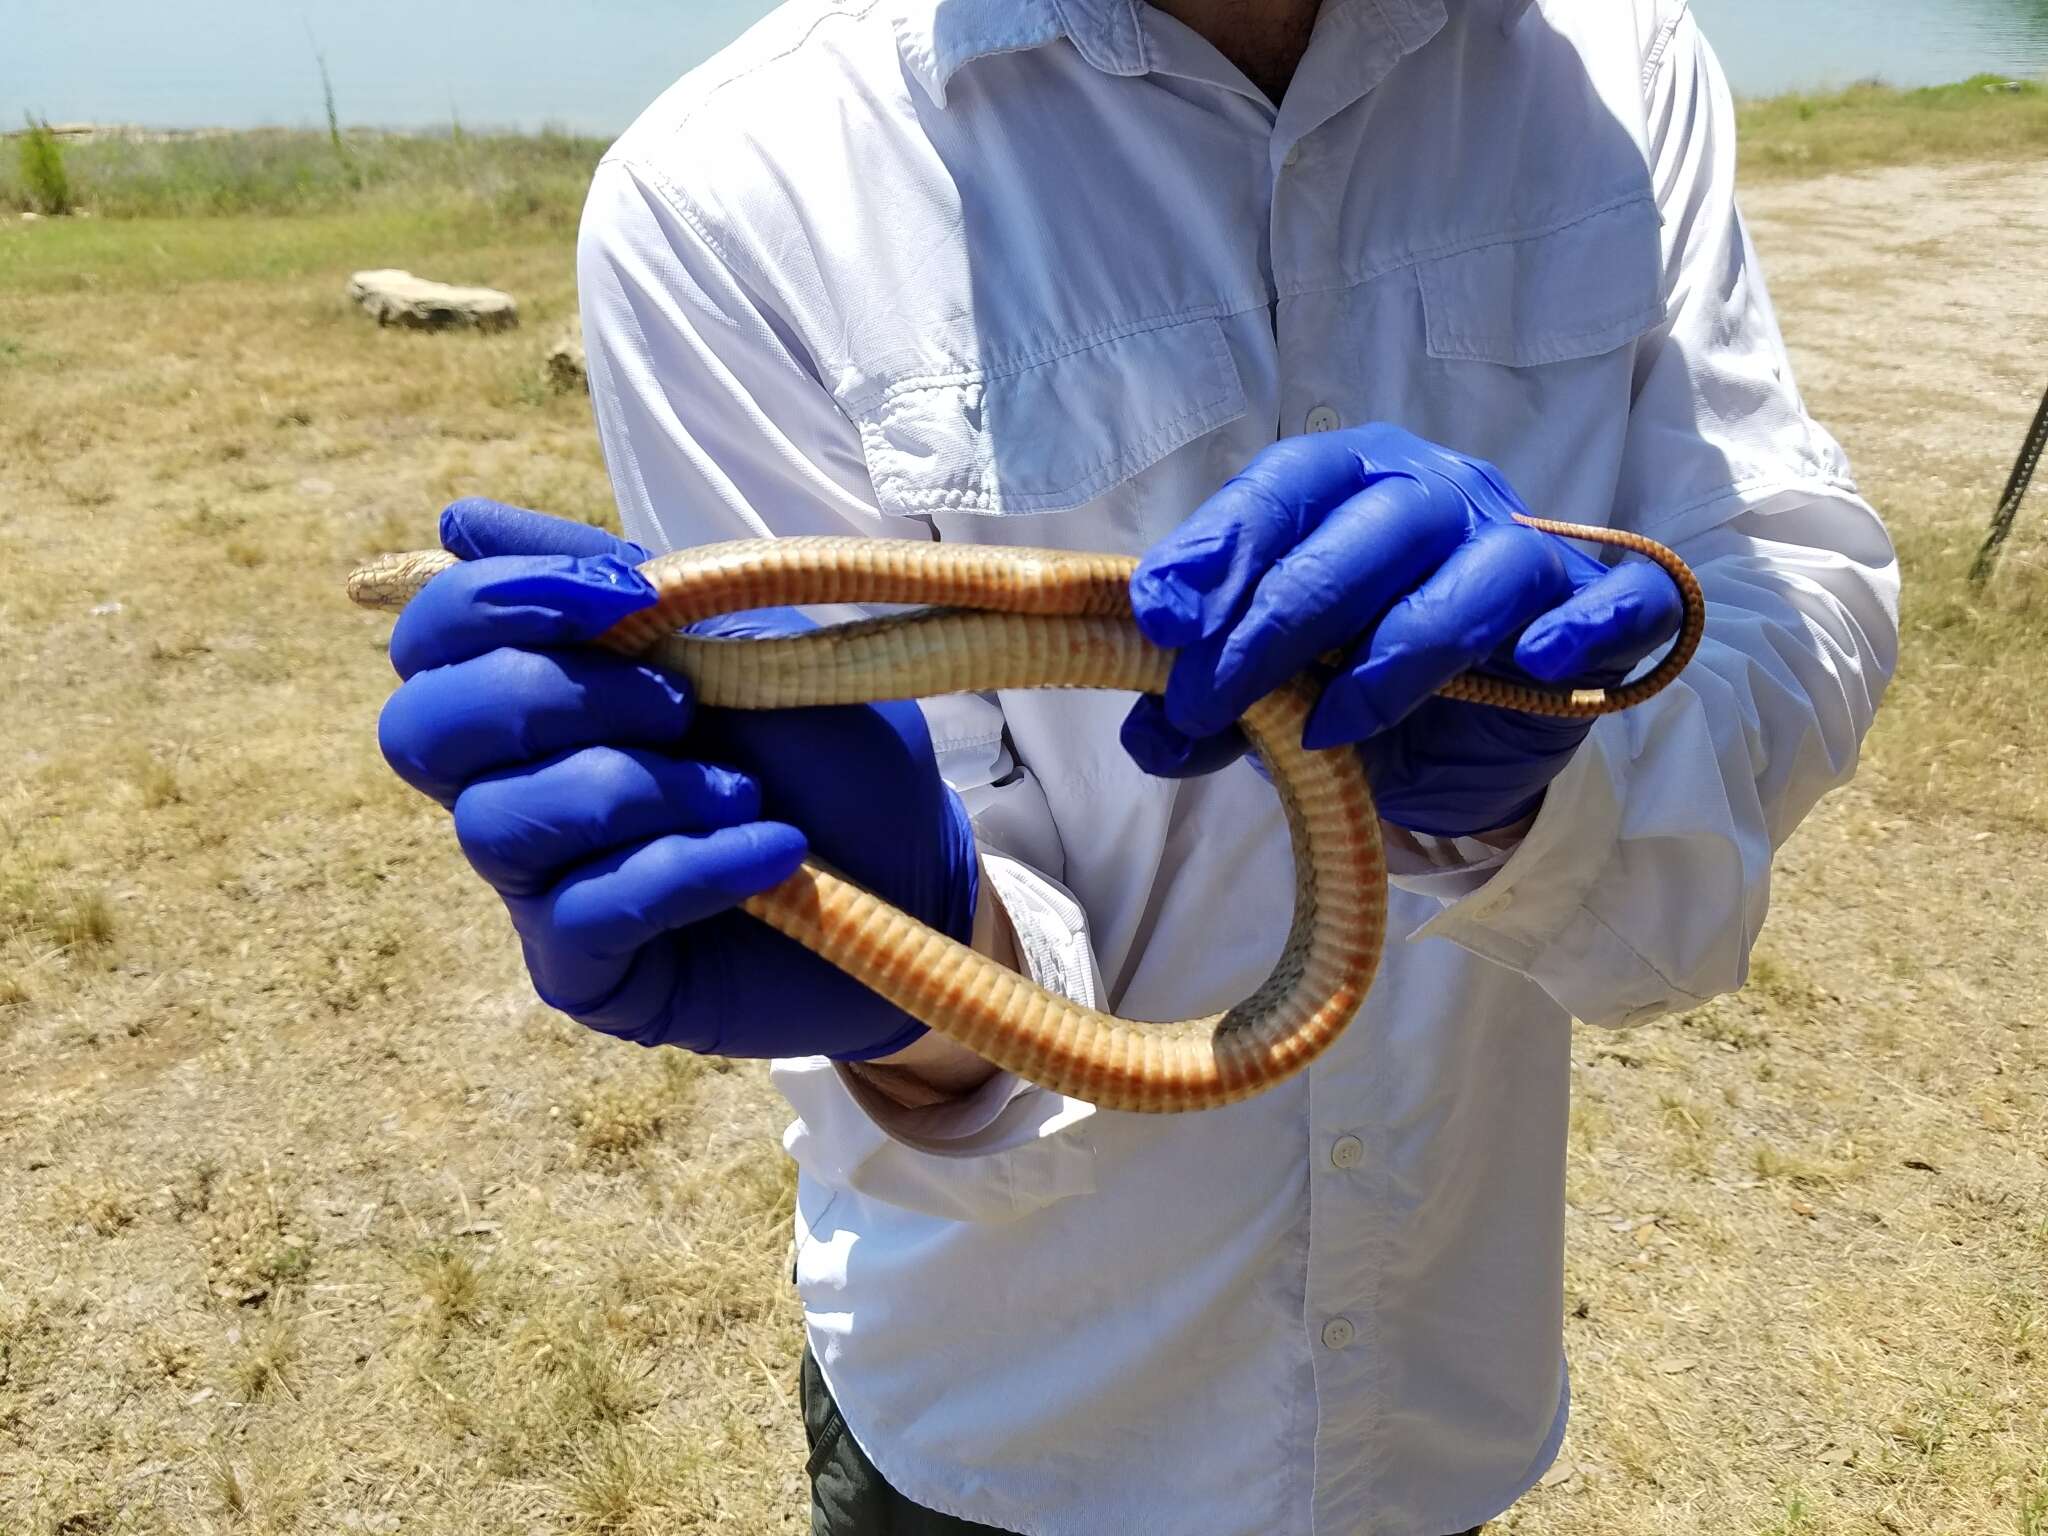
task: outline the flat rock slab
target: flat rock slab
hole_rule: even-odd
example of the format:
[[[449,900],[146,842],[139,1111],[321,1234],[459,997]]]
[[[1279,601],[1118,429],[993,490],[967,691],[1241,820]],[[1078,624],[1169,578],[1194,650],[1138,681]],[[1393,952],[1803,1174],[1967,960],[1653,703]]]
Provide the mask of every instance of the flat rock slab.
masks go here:
[[[397,268],[356,272],[348,282],[347,296],[381,325],[395,325],[427,330],[470,328],[491,332],[515,327],[518,323],[518,305],[511,295],[490,288],[457,286],[425,280]]]

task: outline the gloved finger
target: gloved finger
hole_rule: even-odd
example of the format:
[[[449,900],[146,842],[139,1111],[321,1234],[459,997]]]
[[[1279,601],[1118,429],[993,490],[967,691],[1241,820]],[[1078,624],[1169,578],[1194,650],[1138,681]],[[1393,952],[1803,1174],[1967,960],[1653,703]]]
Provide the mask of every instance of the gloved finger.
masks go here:
[[[893,813],[932,804],[944,791],[925,716],[913,701],[888,701],[876,704],[757,710],[715,709],[702,711],[686,744],[691,755],[741,769],[760,786],[764,816],[801,826],[818,856],[843,869],[866,876],[899,863],[899,856],[915,845],[893,822]]]
[[[657,599],[652,585],[627,561],[607,553],[589,557],[557,555],[491,557],[459,564],[435,576],[399,615],[390,640],[390,659],[401,677],[409,680],[426,669],[449,666],[507,646],[556,647],[584,643]]]
[[[453,809],[456,837],[473,867],[501,893],[529,895],[545,890],[566,870],[593,857],[673,833],[701,833],[756,820],[760,813],[759,788],[745,775],[726,768],[638,749],[597,746],[567,753],[540,765],[476,779],[460,792]]]
[[[1192,778],[1215,772],[1246,754],[1249,743],[1234,725],[1221,732],[1201,738],[1190,737],[1173,726],[1167,718],[1163,701],[1154,695],[1143,695],[1135,702],[1121,726],[1120,739],[1126,751],[1144,772],[1162,778]]]
[[[611,556],[637,565],[650,557],[643,547],[581,521],[549,515],[474,496],[455,501],[444,509],[438,522],[442,547],[466,560],[514,555]]]
[[[814,1055],[871,1056],[895,1051],[925,1032],[924,1026],[903,1016],[894,1034],[850,1052],[847,1041],[869,1039],[876,1016],[888,1008],[878,997],[811,952],[740,910],[711,915],[690,926],[686,937],[647,944],[626,960],[566,960],[527,944],[527,959],[542,998],[587,1026],[646,1046],[665,1044],[696,1052],[747,1058]]]
[[[1543,682],[1557,684],[1576,679],[1623,675],[1675,636],[1683,618],[1683,604],[1676,584],[1664,570],[1649,561],[1635,560],[1613,567],[1532,623],[1515,646],[1515,663]]]
[[[714,916],[691,930],[688,945],[662,946],[676,961],[670,1018],[687,1023],[688,1034],[674,1041],[690,1049],[746,1058],[824,1055],[840,1060],[870,1059],[900,1050],[928,1032],[925,1025],[903,1014],[810,951],[742,911]]]
[[[1266,448],[1242,470],[1143,555],[1130,583],[1134,617],[1145,636],[1162,647],[1181,648],[1219,634],[1233,624],[1268,570],[1338,509],[1391,471],[1380,467],[1367,450],[1380,440],[1367,429],[1352,433],[1331,433],[1285,439]],[[1379,436],[1401,441],[1414,442],[1396,429],[1378,429]]]
[[[699,835],[674,834],[603,856],[574,870],[545,895],[515,900],[514,922],[533,944],[557,954],[584,958],[593,972],[628,957],[655,938],[734,907],[746,898],[777,885],[799,867],[808,850],[802,832],[783,823],[755,821]]]
[[[1485,524],[1419,588],[1393,606],[1346,668],[1326,686],[1304,729],[1304,746],[1319,749],[1365,740],[1396,724],[1450,679],[1491,657],[1530,621],[1570,596],[1573,583],[1553,537],[1515,524]]]
[[[593,650],[547,651],[500,649],[461,663],[420,672],[390,696],[379,718],[379,744],[388,763],[405,781],[448,806],[469,782],[485,774],[590,745],[665,747],[682,739],[691,718],[691,699],[682,683],[626,659]]]
[[[1198,737],[1215,734],[1240,717],[1255,701],[1330,650],[1348,644],[1439,567],[1467,540],[1470,527],[1462,501],[1447,489],[1409,476],[1381,477],[1347,501],[1263,574],[1243,613],[1225,633],[1196,641],[1175,658],[1164,697],[1168,720],[1183,734]]]
[[[781,607],[762,609],[742,610],[714,616],[691,623],[686,629],[689,634],[701,637],[735,639],[781,637],[807,633],[820,627],[797,608]]]

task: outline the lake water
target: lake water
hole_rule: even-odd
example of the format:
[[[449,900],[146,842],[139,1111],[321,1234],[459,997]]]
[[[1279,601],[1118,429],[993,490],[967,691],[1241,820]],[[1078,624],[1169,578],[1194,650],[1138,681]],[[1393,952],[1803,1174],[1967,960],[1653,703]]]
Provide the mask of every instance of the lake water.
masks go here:
[[[595,134],[614,134],[667,84],[770,9],[773,0],[299,0],[285,6],[274,0],[0,0],[0,123],[18,124],[26,110],[48,118],[177,126],[317,125],[322,119],[315,49],[324,50],[343,118],[350,123],[396,127],[445,126],[455,115],[471,126],[534,128],[550,121]],[[1878,76],[1902,84],[1937,83],[1987,71],[2037,79],[2048,74],[2048,0],[1694,0],[1738,93],[1752,95]],[[1614,5],[1618,0],[1558,0],[1568,5]]]
[[[1808,87],[1838,86],[1873,77],[1904,85],[1944,83],[1985,71],[2034,80],[2048,75],[2048,0],[1694,0],[1693,7],[1739,94],[1761,95]]]

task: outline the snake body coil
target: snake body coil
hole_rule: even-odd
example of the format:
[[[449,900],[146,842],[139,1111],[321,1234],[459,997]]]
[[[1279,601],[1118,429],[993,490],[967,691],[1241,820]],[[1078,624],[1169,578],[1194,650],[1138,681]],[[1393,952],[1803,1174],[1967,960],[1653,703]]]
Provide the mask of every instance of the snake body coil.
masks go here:
[[[1289,824],[1296,877],[1294,922],[1273,973],[1248,999],[1221,1013],[1175,1023],[1134,1023],[1072,1003],[918,921],[813,861],[743,907],[926,1024],[1025,1079],[1112,1110],[1162,1112],[1204,1109],[1246,1098],[1300,1070],[1331,1043],[1362,1006],[1382,952],[1387,884],[1377,816],[1357,752],[1303,750],[1300,734],[1318,689],[1301,676],[1258,701],[1240,723],[1267,765]],[[698,700],[714,707],[769,708],[856,703],[1008,688],[1067,687],[1163,692],[1173,655],[1146,642],[1129,619],[1130,558],[1085,553],[849,538],[792,538],[711,544],[659,557],[640,567],[660,598],[601,637],[600,643],[688,679]],[[1629,707],[1663,688],[1688,662],[1704,628],[1704,602],[1689,569],[1670,550],[1633,534],[1523,517],[1542,530],[1644,553],[1674,577],[1685,603],[1680,637],[1656,670],[1618,690],[1541,690],[1468,673],[1440,690],[1448,697],[1548,714],[1587,717]],[[735,640],[679,635],[679,627],[714,615],[764,607],[832,603],[930,604],[925,610],[787,637]],[[398,609],[455,557],[425,551],[388,557],[351,575],[348,594],[364,606]]]

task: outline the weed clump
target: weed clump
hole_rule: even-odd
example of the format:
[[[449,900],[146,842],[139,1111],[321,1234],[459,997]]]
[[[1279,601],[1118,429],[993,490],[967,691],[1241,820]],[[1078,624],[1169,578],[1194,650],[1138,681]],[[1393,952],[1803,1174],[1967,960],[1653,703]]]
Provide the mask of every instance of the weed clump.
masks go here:
[[[71,212],[74,205],[62,148],[48,124],[30,117],[26,132],[19,138],[18,161],[22,184],[32,209],[43,214],[62,215]]]

